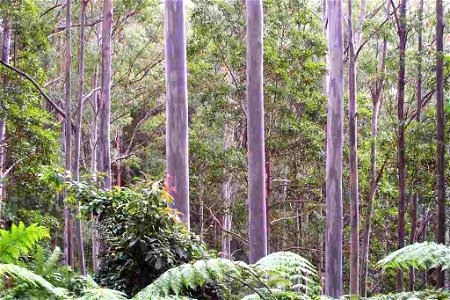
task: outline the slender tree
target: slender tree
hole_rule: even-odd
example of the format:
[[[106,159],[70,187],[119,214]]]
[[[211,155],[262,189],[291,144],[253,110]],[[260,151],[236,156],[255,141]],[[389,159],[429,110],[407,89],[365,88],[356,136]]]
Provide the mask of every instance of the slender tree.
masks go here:
[[[444,25],[443,0],[436,0],[436,83],[436,109],[437,131],[437,154],[436,158],[437,168],[436,184],[437,202],[438,209],[437,216],[437,242],[445,245],[445,233],[446,235],[445,216],[445,142],[444,133],[445,127],[443,83],[443,35]],[[439,268],[437,271],[437,282],[436,284],[438,288],[444,288],[445,272]]]
[[[328,14],[329,58],[328,64],[329,68],[328,106],[327,125],[327,147],[326,170],[326,209],[327,227],[326,250],[326,271],[325,294],[331,297],[338,298],[343,295],[342,280],[342,247],[343,225],[342,182],[342,162],[343,140],[343,87],[344,83],[343,64],[343,51],[342,0],[328,0],[327,7]]]
[[[397,158],[398,180],[398,187],[399,191],[398,202],[398,249],[403,248],[405,243],[405,179],[406,175],[405,150],[405,121],[404,112],[405,90],[405,71],[406,67],[405,58],[405,54],[407,37],[406,16],[406,0],[401,0],[400,7],[400,16],[397,11],[398,9],[394,7],[397,24],[397,30],[399,38],[399,64],[398,77],[397,100],[397,115],[398,119],[397,130]],[[398,270],[397,277],[397,290],[403,290],[403,273]]]
[[[65,35],[66,39],[65,44],[65,61],[64,65],[65,69],[65,160],[66,180],[72,180],[72,129],[71,106],[71,48],[72,44],[71,31],[71,1],[66,1],[66,14]],[[64,218],[65,222],[64,231],[64,251],[66,264],[73,266],[74,261],[73,246],[73,221],[71,209],[68,204],[64,204]]]
[[[388,43],[386,35],[384,35],[382,44],[377,52],[378,63],[377,64],[377,76],[375,80],[374,85],[370,87],[370,92],[372,100],[371,130],[370,149],[370,188],[367,203],[367,214],[365,219],[361,254],[360,283],[361,287],[360,292],[362,296],[366,296],[367,286],[368,268],[370,245],[370,241],[372,218],[374,206],[373,203],[375,199],[378,184],[381,174],[378,174],[377,169],[377,165],[378,153],[377,148],[378,126],[378,122],[383,96],[385,72],[385,61]],[[386,13],[387,19],[389,19],[390,13],[390,2],[388,1],[386,5]]]
[[[85,36],[86,14],[86,6],[88,1],[84,0],[80,0],[80,32],[79,39],[80,41],[78,63],[78,83],[77,106],[76,117],[75,136],[73,172],[74,180],[79,182],[80,164],[81,142],[81,128],[82,124],[83,108],[84,75],[84,70]],[[86,271],[84,251],[84,245],[81,222],[80,204],[77,200],[75,208],[75,233],[77,242],[78,258],[80,273],[84,276],[86,275]]]
[[[99,131],[98,135],[99,141],[98,149],[99,153],[98,169],[105,177],[102,182],[103,188],[110,189],[112,185],[111,172],[110,134],[110,124],[111,88],[112,66],[112,58],[111,43],[112,33],[113,11],[113,5],[112,0],[104,0],[103,3],[102,39],[102,71],[101,94],[101,98],[99,108]]]
[[[261,258],[267,255],[267,235],[266,202],[265,157],[264,124],[263,70],[263,9],[261,0],[246,0],[246,7],[247,29],[246,33],[247,37],[246,65],[247,69],[247,85],[246,90],[247,112],[248,170],[248,182],[249,190],[248,195],[249,217],[249,239],[250,263],[254,263]]]
[[[423,31],[423,11],[424,1],[420,0],[419,8],[418,13],[419,20],[418,31],[418,50],[417,73],[416,96],[417,97],[416,120],[417,122],[421,122],[422,100],[422,59],[423,43],[422,39]],[[411,214],[411,221],[409,241],[411,245],[417,241],[416,231],[417,223],[417,210],[418,198],[420,198],[420,194],[421,193],[417,192],[412,196],[410,216]],[[409,275],[408,290],[413,292],[415,283],[415,270],[412,266],[409,269]],[[418,179],[418,185],[420,185],[420,179]]]
[[[183,0],[165,0],[165,29],[166,95],[166,153],[167,175],[167,182],[170,194],[174,197],[174,207],[182,214],[181,217],[188,227],[190,223],[189,206],[189,179],[188,156],[188,119],[187,86],[186,47],[185,32],[185,9]]]
[[[231,174],[227,174],[226,178],[223,184],[222,195],[224,202],[223,228],[224,230],[222,234],[222,257],[224,258],[231,259],[231,241],[232,239],[230,233],[232,226],[232,213],[233,191],[233,183]],[[232,147],[234,139],[234,130],[233,125],[227,123],[225,126],[225,133],[224,150],[227,151]]]
[[[97,165],[98,153],[97,149],[98,139],[98,108],[100,104],[99,102],[98,92],[95,90],[91,98],[91,101],[93,109],[92,117],[91,144],[91,173],[94,181],[97,181]],[[91,228],[92,234],[91,238],[92,244],[92,255],[93,271],[96,272],[99,267],[99,262],[98,257],[100,248],[99,243],[99,238],[97,226],[97,216],[92,213],[91,218],[92,230]],[[93,82],[93,87],[96,88],[98,81],[98,67],[96,66],[94,71]]]
[[[3,202],[4,196],[4,181],[6,176],[5,167],[5,147],[6,123],[4,118],[0,118],[0,198],[1,202]],[[11,44],[11,28],[12,26],[11,21],[11,17],[6,16],[3,21],[2,47],[1,60],[4,62],[9,64]],[[8,80],[6,73],[2,78],[2,82],[5,94],[7,94],[6,88],[7,90]],[[3,210],[0,213],[0,219],[3,223]],[[3,102],[0,101],[0,109],[4,109],[3,106]],[[3,203],[0,203],[2,207]],[[2,209],[4,208],[0,207]]]

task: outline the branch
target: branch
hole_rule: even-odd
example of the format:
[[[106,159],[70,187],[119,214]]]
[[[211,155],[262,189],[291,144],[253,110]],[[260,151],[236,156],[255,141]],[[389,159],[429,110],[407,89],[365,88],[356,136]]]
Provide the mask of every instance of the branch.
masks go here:
[[[207,207],[211,214],[211,216],[213,219],[221,229],[223,231],[238,238],[248,244],[249,242],[248,240],[238,234],[225,229],[223,227],[221,223],[215,216],[210,207],[208,207],[205,205]]]
[[[82,100],[84,104],[93,94],[101,89],[100,85],[99,87],[97,87],[89,92],[89,93],[84,96]]]
[[[40,86],[33,78],[24,72],[17,68],[1,60],[0,59],[0,63],[7,68],[17,73],[28,80],[29,81],[34,85],[39,92],[55,110],[63,117],[65,117],[65,114],[63,110],[50,98]]]

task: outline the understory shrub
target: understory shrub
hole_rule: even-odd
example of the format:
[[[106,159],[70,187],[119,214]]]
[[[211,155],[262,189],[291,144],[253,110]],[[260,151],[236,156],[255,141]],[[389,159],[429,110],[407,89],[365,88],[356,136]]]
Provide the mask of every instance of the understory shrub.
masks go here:
[[[207,256],[207,251],[205,246],[196,235],[192,234],[180,220],[175,210],[170,207],[172,199],[159,182],[147,182],[130,188],[115,188],[110,191],[99,191],[80,188],[77,197],[87,204],[90,210],[99,216],[99,230],[101,238],[102,249],[100,257],[100,269],[96,275],[96,279],[100,285],[119,290],[131,295],[142,289],[169,269],[195,259]]]

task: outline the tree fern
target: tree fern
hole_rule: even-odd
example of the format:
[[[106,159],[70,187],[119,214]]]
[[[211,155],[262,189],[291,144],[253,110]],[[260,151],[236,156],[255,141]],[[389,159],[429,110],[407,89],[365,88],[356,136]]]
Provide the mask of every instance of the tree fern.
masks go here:
[[[236,280],[243,280],[251,274],[255,275],[253,270],[247,264],[240,262],[235,262],[225,259],[209,259],[207,260],[200,260],[194,263],[184,264],[169,270],[135,296],[135,299],[154,299],[157,297],[167,297],[171,295],[181,295],[190,290],[194,290],[207,284],[215,282],[223,282],[232,278]]]
[[[409,267],[413,267],[417,269],[427,269],[434,268],[441,265],[444,270],[450,267],[450,247],[432,242],[423,242],[421,243],[416,243],[405,247],[390,254],[379,262],[378,266],[386,269],[389,268],[408,269]]]
[[[446,300],[450,298],[450,294],[448,291],[438,290],[429,290],[425,291],[403,292],[400,293],[384,295],[380,295],[364,299],[371,300],[442,300]]]
[[[10,230],[6,230],[0,229],[0,262],[7,263],[16,263],[21,255],[26,255],[35,245],[39,241],[45,238],[49,238],[50,236],[48,230],[44,227],[33,224],[27,227],[22,223],[22,222],[21,221],[17,227],[14,223]]]
[[[125,294],[119,291],[111,289],[101,287],[89,276],[85,277],[86,281],[86,288],[82,291],[83,295],[75,300],[126,300],[127,298]]]
[[[37,275],[31,271],[25,268],[12,264],[0,264],[0,276],[9,276],[19,281],[24,282],[30,285],[43,290],[49,294],[57,298],[66,299],[68,298],[68,290],[61,288],[57,288],[55,287],[41,276]]]
[[[305,295],[308,287],[316,287],[314,279],[316,272],[312,264],[302,257],[296,254],[287,252],[278,252],[270,255],[262,259],[253,265],[248,265],[242,262],[235,262],[225,259],[216,259],[200,260],[194,263],[185,264],[175,268],[170,269],[155,281],[135,296],[137,300],[152,299],[174,295],[186,295],[189,290],[195,290],[209,284],[219,284],[222,286],[229,284],[238,286],[238,292],[249,291],[257,296],[270,300],[274,293],[289,295]],[[276,298],[279,299],[290,299],[288,298]]]
[[[277,252],[262,258],[254,265],[255,269],[262,278],[266,279],[266,284],[271,287],[286,290],[301,291],[306,292],[308,287],[317,287],[316,280],[315,281],[316,272],[314,266],[309,261],[297,254],[289,252]]]

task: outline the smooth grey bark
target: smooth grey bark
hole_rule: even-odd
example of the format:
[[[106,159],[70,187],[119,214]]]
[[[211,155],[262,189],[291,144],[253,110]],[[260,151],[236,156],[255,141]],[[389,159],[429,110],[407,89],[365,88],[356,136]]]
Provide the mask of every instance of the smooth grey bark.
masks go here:
[[[342,249],[343,227],[342,179],[343,126],[343,92],[344,80],[343,51],[342,0],[328,0],[327,5],[328,16],[329,56],[329,77],[328,100],[327,129],[327,147],[326,170],[326,213],[327,223],[326,252],[326,271],[325,294],[331,297],[337,298],[341,297],[343,293],[342,280]]]
[[[436,0],[436,67],[436,109],[437,131],[437,154],[436,158],[437,168],[436,184],[437,202],[437,234],[436,238],[438,243],[445,244],[446,225],[445,206],[445,139],[444,133],[445,127],[444,102],[444,90],[443,67],[444,69],[443,59],[444,51],[443,53],[444,19],[443,4],[442,0]],[[436,288],[443,288],[445,281],[445,271],[438,267],[437,272],[437,277]]]
[[[71,46],[72,42],[71,35],[71,1],[67,1],[66,6],[66,24],[65,35],[66,39],[65,44],[65,61],[64,65],[65,69],[65,162],[66,180],[70,181],[72,178],[72,140],[71,95]],[[73,243],[73,221],[71,209],[68,204],[64,204],[64,255],[66,264],[73,267],[74,262]]]
[[[356,57],[352,15],[352,8],[353,4],[352,0],[348,0],[348,43],[349,59],[348,80],[349,102],[349,160],[350,182],[350,197],[351,201],[350,218],[351,235],[350,248],[350,295],[359,295],[359,209],[359,197],[358,174],[357,141],[357,127],[356,70]]]
[[[400,6],[400,15],[398,16],[397,11],[395,11],[398,23],[397,25],[399,40],[399,64],[398,77],[397,100],[397,123],[397,158],[398,180],[398,187],[399,191],[398,202],[398,249],[403,248],[405,244],[405,192],[406,166],[405,157],[406,151],[405,146],[405,118],[404,114],[405,88],[405,71],[406,67],[405,58],[405,54],[407,37],[406,16],[406,0],[402,0]],[[397,277],[397,291],[403,291],[403,272],[398,270]]]
[[[79,182],[80,164],[81,141],[83,106],[84,78],[84,68],[85,38],[86,10],[87,0],[80,0],[80,33],[79,38],[80,42],[78,62],[78,83],[77,106],[76,117],[75,134],[74,157],[73,172],[74,180]],[[81,275],[86,276],[86,271],[83,236],[82,229],[80,207],[80,203],[77,199],[75,206],[75,232],[77,243],[79,270]]]
[[[248,162],[248,184],[249,188],[248,195],[249,223],[249,259],[250,263],[254,263],[261,258],[267,255],[267,229],[266,206],[265,151],[264,116],[263,73],[263,9],[261,0],[246,0],[246,18],[247,22],[246,37],[246,43],[247,47],[246,54],[246,74],[247,78],[246,89],[246,96],[248,117],[247,122]]]
[[[416,94],[417,99],[416,118],[416,122],[421,122],[422,100],[422,53],[423,47],[422,42],[423,20],[423,12],[424,0],[420,0],[418,15],[419,17],[418,40],[418,58]],[[417,200],[420,196],[419,192],[416,192],[414,196],[413,201],[411,204],[411,222],[410,239],[409,241],[411,245],[417,241],[416,233],[417,221]],[[415,270],[413,267],[409,267],[409,275],[408,290],[413,292],[415,283]],[[417,183],[420,185],[420,178]]]
[[[383,37],[383,43],[378,52],[378,74],[375,82],[375,86],[371,88],[372,108],[371,124],[370,161],[370,187],[369,196],[367,200],[367,214],[365,219],[361,254],[361,266],[360,270],[361,274],[360,279],[360,290],[361,296],[367,296],[367,289],[368,267],[370,247],[370,237],[374,202],[377,190],[379,176],[377,174],[377,147],[378,125],[378,120],[382,102],[384,86],[385,66],[385,61],[388,43],[386,36]],[[390,11],[390,3],[388,0],[386,10],[386,15],[389,19]]]
[[[181,218],[189,228],[190,224],[189,199],[189,177],[188,154],[188,118],[187,85],[186,46],[185,33],[185,14],[184,1],[180,0],[165,0],[165,37],[166,109],[166,146],[167,182],[170,194],[174,197],[174,206],[181,214]]]
[[[224,209],[223,222],[222,226],[224,230],[223,229],[222,236],[222,249],[221,254],[222,258],[231,259],[231,242],[232,238],[229,233],[232,227],[232,217],[233,189],[232,174],[227,174],[224,183],[223,181],[222,195],[224,202]],[[224,149],[225,151],[229,150],[232,146],[234,141],[234,128],[229,124],[225,124],[225,134]]]
[[[326,171],[326,189],[327,209],[326,208],[327,224],[326,250],[325,257],[326,264],[325,295],[336,298],[341,297],[343,293],[342,286],[342,245],[343,223],[342,190],[342,161],[343,117],[344,69],[344,56],[342,20],[342,0],[328,0],[327,6],[328,16],[328,48],[329,62],[328,110],[327,123],[327,148]]]
[[[91,99],[93,110],[93,114],[91,136],[91,172],[94,182],[98,179],[96,177],[97,171],[97,161],[98,155],[97,151],[98,131],[98,111],[99,103],[98,94],[95,90]],[[91,228],[92,234],[91,238],[92,244],[92,257],[93,271],[96,273],[99,267],[99,262],[98,258],[100,250],[99,239],[99,235],[97,227],[98,225],[97,221],[97,217],[93,213],[91,216]],[[97,87],[98,77],[98,69],[96,66],[95,68],[93,80],[93,88]]]
[[[3,203],[5,191],[4,186],[4,181],[6,176],[5,171],[5,146],[4,144],[6,132],[6,123],[4,118],[0,118],[0,222],[3,226],[3,213],[4,203]],[[9,65],[11,42],[11,28],[12,26],[11,21],[11,17],[6,16],[3,21],[2,46],[1,60]],[[7,75],[5,74],[2,78],[2,83],[6,95],[6,91],[8,83]],[[0,109],[4,109],[1,100],[0,102]]]
[[[102,39],[102,71],[101,94],[101,98],[99,108],[99,115],[98,152],[99,150],[98,171],[101,172],[105,176],[101,183],[104,189],[111,189],[112,185],[111,172],[110,134],[110,123],[111,89],[112,67],[112,57],[111,44],[112,32],[113,10],[112,0],[104,0],[103,4]]]

